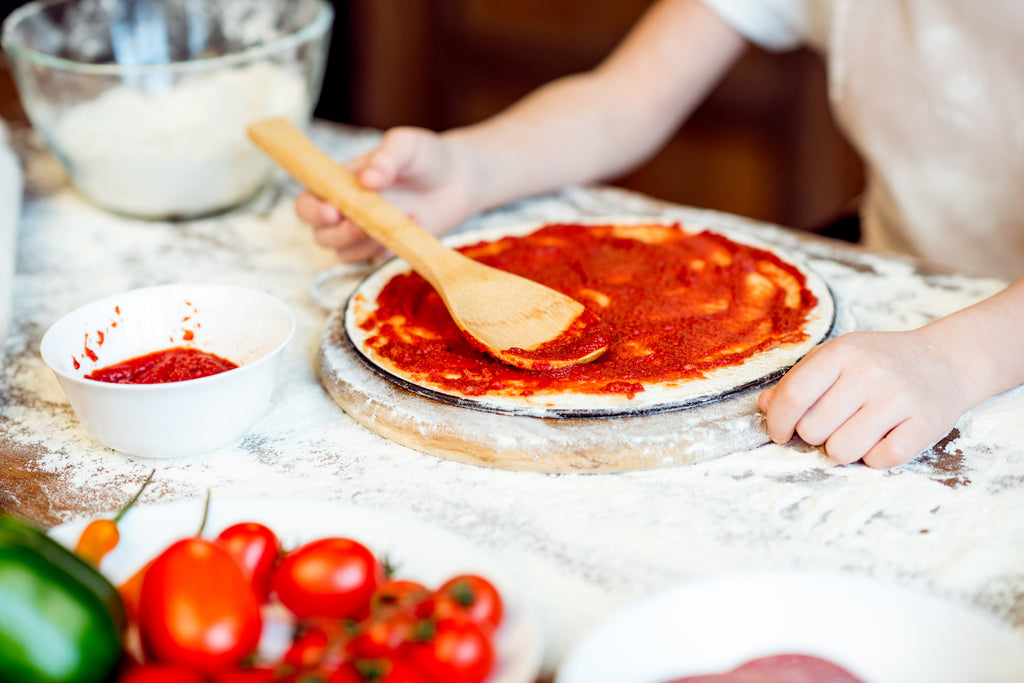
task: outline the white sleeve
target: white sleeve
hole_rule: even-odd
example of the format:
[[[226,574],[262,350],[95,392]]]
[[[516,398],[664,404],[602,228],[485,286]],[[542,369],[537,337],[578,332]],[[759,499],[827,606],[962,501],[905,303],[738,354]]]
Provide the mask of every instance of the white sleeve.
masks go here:
[[[795,48],[807,42],[811,31],[811,14],[808,0],[703,0],[704,3],[747,39],[763,48],[774,51],[780,51]]]

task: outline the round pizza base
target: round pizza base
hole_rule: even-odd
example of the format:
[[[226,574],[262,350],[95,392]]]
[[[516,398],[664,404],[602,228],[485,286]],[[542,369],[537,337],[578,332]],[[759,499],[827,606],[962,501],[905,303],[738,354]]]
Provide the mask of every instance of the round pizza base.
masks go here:
[[[727,230],[710,229],[736,242],[770,252],[800,270],[806,280],[806,286],[816,297],[819,303],[809,316],[805,329],[807,337],[802,343],[782,345],[749,358],[740,365],[715,369],[702,378],[662,384],[646,384],[644,391],[630,397],[612,394],[552,393],[538,392],[530,396],[491,395],[467,396],[451,392],[441,387],[420,382],[378,356],[365,352],[368,333],[357,324],[368,311],[373,310],[381,289],[396,275],[409,272],[408,264],[399,259],[393,259],[373,271],[358,284],[345,305],[343,323],[344,341],[368,368],[388,381],[414,393],[461,408],[534,418],[594,418],[635,417],[690,408],[723,401],[732,396],[771,384],[809,351],[832,333],[836,322],[835,301],[826,283],[806,265],[773,246]],[[514,235],[525,235],[542,227],[544,223],[535,222],[462,233],[445,239],[447,245],[457,247]],[[667,225],[665,219],[634,217],[604,218],[588,222],[606,225]],[[704,230],[703,226],[683,225],[684,229],[693,232]]]
[[[469,409],[413,393],[369,368],[354,351],[345,336],[343,314],[340,310],[329,317],[319,344],[317,372],[326,391],[351,418],[381,436],[420,452],[461,463],[505,469],[554,473],[589,473],[633,471],[691,464],[754,448],[769,441],[757,403],[758,391],[753,388],[717,401],[678,411],[610,418],[541,418]]]

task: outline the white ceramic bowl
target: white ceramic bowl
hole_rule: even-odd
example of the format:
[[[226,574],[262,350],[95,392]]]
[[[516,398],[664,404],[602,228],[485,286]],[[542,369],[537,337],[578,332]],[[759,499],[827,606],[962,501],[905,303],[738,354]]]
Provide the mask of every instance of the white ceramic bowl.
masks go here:
[[[13,11],[3,25],[2,40],[25,111],[80,192],[99,206],[119,213],[151,219],[195,217],[227,210],[255,196],[277,169],[246,137],[246,125],[259,118],[286,117],[298,126],[307,123],[320,93],[333,17],[333,6],[322,0],[34,0]]]
[[[272,395],[282,354],[296,327],[293,314],[281,301],[263,292],[238,286],[214,284],[172,284],[134,290],[92,302],[59,319],[44,335],[40,350],[43,360],[52,369],[82,425],[99,441],[118,451],[135,456],[159,458],[195,455],[228,445],[248,431],[265,411]],[[160,384],[114,384],[84,378],[94,370],[143,355],[179,346],[199,349],[234,362],[240,367],[203,378]]]
[[[1019,683],[1024,680],[1024,640],[1011,626],[978,609],[888,582],[834,571],[784,570],[732,573],[684,583],[635,602],[602,621],[575,645],[560,668],[556,683],[664,683],[681,677],[724,672],[755,658],[791,653],[823,657],[870,683],[965,683],[970,680],[989,683]]]

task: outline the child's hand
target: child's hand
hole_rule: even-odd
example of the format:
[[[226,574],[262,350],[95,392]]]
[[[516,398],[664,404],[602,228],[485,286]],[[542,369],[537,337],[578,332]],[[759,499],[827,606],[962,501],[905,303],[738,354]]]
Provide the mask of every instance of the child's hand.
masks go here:
[[[759,405],[766,412],[768,433],[776,443],[787,443],[795,433],[810,445],[824,445],[827,456],[842,464],[862,459],[869,467],[888,468],[906,463],[947,434],[962,414],[976,402],[969,381],[955,366],[956,352],[928,327],[908,332],[855,332],[827,342],[813,350],[786,374],[776,387],[760,394]]]
[[[453,153],[443,136],[418,128],[402,127],[388,130],[378,147],[366,154],[344,164],[367,189],[379,192],[395,206],[406,213],[431,233],[440,234],[462,220],[468,213],[467,188]],[[335,249],[342,261],[351,262],[369,259],[383,252],[383,248],[338,210],[307,191],[296,198],[295,211],[299,218],[313,226],[315,240],[318,244]]]

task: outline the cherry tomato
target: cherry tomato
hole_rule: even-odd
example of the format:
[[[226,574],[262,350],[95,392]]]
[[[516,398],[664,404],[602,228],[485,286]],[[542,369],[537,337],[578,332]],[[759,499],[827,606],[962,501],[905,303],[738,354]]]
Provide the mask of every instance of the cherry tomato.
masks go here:
[[[502,620],[504,608],[502,599],[496,587],[486,579],[477,575],[467,574],[453,577],[440,586],[435,593],[433,600],[433,612],[438,619],[449,618],[467,619],[476,623],[489,632],[493,632]]]
[[[360,658],[378,658],[392,655],[413,638],[415,632],[422,619],[411,611],[395,611],[381,615],[375,615],[360,623],[358,631],[344,649],[352,656]]]
[[[418,669],[408,662],[397,658],[380,658],[376,659],[360,659],[348,661],[343,664],[328,678],[327,683],[432,683]]]
[[[274,679],[275,683],[325,683],[332,674],[332,670],[317,668],[306,670],[296,671],[280,674]]]
[[[274,669],[266,667],[256,667],[235,668],[227,669],[219,672],[212,677],[212,683],[271,683],[276,680],[276,673]]]
[[[294,638],[282,657],[281,662],[297,670],[304,670],[320,667],[328,668],[337,665],[343,658],[343,640],[339,639],[338,634],[331,629],[320,626],[313,626],[299,632]]]
[[[409,661],[433,683],[481,683],[486,679],[494,665],[495,653],[490,637],[480,626],[470,621],[455,619],[442,619],[434,623],[433,633],[424,640],[409,643],[404,649]]]
[[[420,582],[402,579],[390,579],[378,586],[371,599],[371,614],[375,617],[385,617],[397,612],[415,612],[417,607],[431,596],[431,592]]]
[[[137,571],[117,588],[121,596],[129,616],[132,620],[136,620],[138,615],[142,583],[146,573],[154,561],[151,560]]]
[[[117,679],[118,683],[206,683],[205,675],[191,668],[167,663],[135,663],[126,667]]]
[[[332,646],[345,645],[359,630],[359,622],[347,619],[321,618],[304,619],[301,623],[300,633],[315,631],[321,631]]]
[[[228,527],[219,533],[215,540],[217,544],[226,549],[236,560],[250,581],[257,598],[261,603],[266,602],[270,589],[270,583],[272,571],[281,553],[281,543],[275,532],[263,524],[252,522],[243,522]]]
[[[411,638],[412,633],[422,618],[430,615],[430,609],[422,610],[433,594],[422,584],[413,580],[390,579],[380,585],[371,599],[370,616],[359,623],[357,631],[345,649],[352,656],[362,658],[378,658],[392,655]]]
[[[153,660],[191,666],[210,673],[236,666],[256,649],[261,635],[262,623],[259,604],[243,571],[228,551],[212,542],[199,538],[187,538],[172,544],[155,559],[143,577],[140,598],[138,625],[143,648]]]
[[[281,603],[301,619],[319,617],[343,619],[360,619],[368,614],[371,598],[381,578],[382,571],[379,563],[371,551],[352,539],[331,537],[315,540],[289,552],[283,557],[273,575],[272,587]]]

